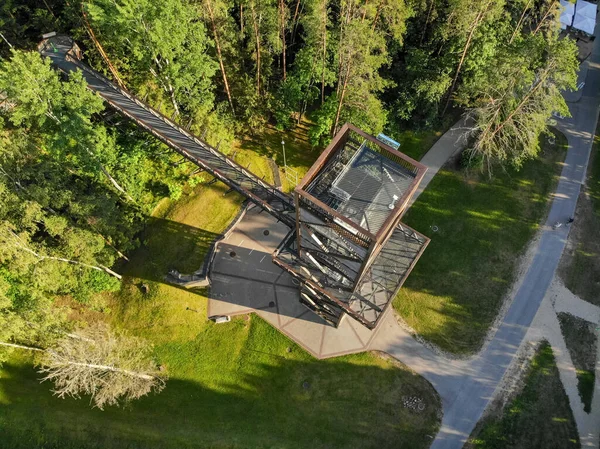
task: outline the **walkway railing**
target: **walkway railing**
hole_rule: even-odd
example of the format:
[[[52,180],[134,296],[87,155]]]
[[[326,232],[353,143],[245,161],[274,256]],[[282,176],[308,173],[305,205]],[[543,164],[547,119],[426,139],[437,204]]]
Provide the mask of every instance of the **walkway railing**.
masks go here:
[[[295,210],[293,199],[224,155],[216,149],[201,140],[126,90],[118,86],[80,61],[75,53],[65,45],[51,45],[51,51],[47,46],[39,48],[43,54],[50,57],[54,65],[66,73],[78,68],[82,71],[90,89],[95,91],[113,107],[134,121],[184,157],[200,167],[228,186],[291,227],[295,226],[295,214],[291,213]]]

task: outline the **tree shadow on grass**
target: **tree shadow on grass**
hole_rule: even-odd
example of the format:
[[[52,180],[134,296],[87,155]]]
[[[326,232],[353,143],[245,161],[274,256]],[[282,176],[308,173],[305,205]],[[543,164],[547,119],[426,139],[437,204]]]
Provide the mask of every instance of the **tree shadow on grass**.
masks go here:
[[[158,282],[162,282],[170,269],[175,269],[183,273],[191,273],[200,269],[212,243],[219,238],[221,234],[191,226],[175,221],[162,218],[149,217],[144,231],[141,236],[142,246],[136,250],[127,263],[123,265],[123,271],[125,275]]]
[[[431,238],[431,242],[415,267],[395,301],[395,307],[417,332],[446,350],[462,353],[475,351],[481,344],[502,303],[504,297],[514,282],[518,259],[524,252],[548,210],[550,195],[556,184],[564,156],[564,149],[559,145],[546,152],[542,158],[526,163],[520,172],[509,171],[497,173],[491,180],[486,176],[466,175],[461,171],[446,169],[440,171],[409,211],[402,221]]]
[[[569,400],[562,385],[552,350],[547,342],[543,342],[532,360],[523,380],[524,388],[503,407],[498,404],[491,408],[487,416],[478,423],[464,449],[537,448],[551,449],[576,448],[581,447],[578,436],[576,424],[569,404]]]
[[[423,379],[409,371],[393,368],[390,363],[364,364],[364,357],[344,358],[326,362],[317,361],[297,352],[288,353],[280,346],[276,348],[249,346],[239,356],[239,363],[231,363],[232,354],[219,354],[225,359],[224,367],[217,376],[210,379],[211,386],[175,377],[168,381],[164,391],[132,403],[122,409],[110,407],[102,411],[90,408],[87,398],[62,400],[51,396],[49,384],[38,384],[38,376],[30,365],[5,365],[0,380],[0,422],[2,429],[1,448],[61,448],[204,448],[208,447],[231,448],[283,447],[290,448],[375,448],[408,447],[417,449],[428,447],[439,425],[439,399],[431,386]],[[401,406],[404,397],[416,397],[422,400],[425,410],[415,411]],[[198,354],[189,354],[193,362]]]

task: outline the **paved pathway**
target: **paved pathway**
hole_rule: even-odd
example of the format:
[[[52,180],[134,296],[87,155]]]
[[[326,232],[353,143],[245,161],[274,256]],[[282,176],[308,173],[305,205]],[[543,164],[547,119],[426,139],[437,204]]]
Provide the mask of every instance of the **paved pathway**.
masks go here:
[[[410,201],[409,206],[413,204],[416,199],[423,191],[446,162],[458,151],[464,148],[466,142],[464,136],[467,129],[467,118],[463,117],[445,133],[441,136],[420,161],[422,164],[426,165],[428,169],[417,190]]]
[[[600,39],[598,39],[587,65],[586,84],[582,92],[568,98],[577,102],[570,104],[572,118],[558,120],[557,127],[567,136],[569,148],[559,182],[545,227],[537,246],[533,260],[501,324],[494,337],[482,352],[469,361],[448,360],[433,353],[417,342],[390,317],[383,324],[387,328],[378,334],[370,347],[386,352],[407,364],[432,383],[442,398],[444,413],[441,429],[431,447],[435,449],[461,448],[492,398],[504,374],[514,358],[540,306],[554,275],[567,240],[569,228],[565,226],[553,231],[552,224],[558,221],[564,221],[574,213],[581,185],[584,181],[600,104]]]
[[[600,308],[582,300],[572,293],[555,277],[552,287],[548,291],[525,338],[526,341],[537,342],[543,339],[547,340],[552,347],[561,380],[567,394],[580,437],[582,448],[598,447],[600,426],[600,345],[597,345],[595,390],[591,406],[591,414],[584,412],[584,406],[579,395],[576,371],[561,331],[557,313],[564,312],[571,314],[596,325],[600,324]]]

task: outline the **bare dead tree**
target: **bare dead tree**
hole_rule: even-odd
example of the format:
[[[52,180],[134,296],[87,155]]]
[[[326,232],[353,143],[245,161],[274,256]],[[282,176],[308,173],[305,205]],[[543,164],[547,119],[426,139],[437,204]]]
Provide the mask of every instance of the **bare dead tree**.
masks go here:
[[[61,398],[68,396],[78,398],[82,395],[90,395],[94,406],[102,409],[108,405],[115,405],[142,397],[153,391],[160,392],[165,386],[166,376],[158,370],[151,356],[151,347],[141,339],[114,332],[106,325],[101,324],[63,336],[53,347],[44,351],[39,372],[44,375],[42,381],[51,380],[55,385],[54,393]]]

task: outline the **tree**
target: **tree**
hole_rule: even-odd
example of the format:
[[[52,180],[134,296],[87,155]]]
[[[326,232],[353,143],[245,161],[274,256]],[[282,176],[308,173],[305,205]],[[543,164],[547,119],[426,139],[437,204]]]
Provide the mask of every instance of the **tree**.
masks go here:
[[[55,295],[69,295],[84,303],[94,292],[118,290],[120,275],[110,268],[117,256],[124,257],[114,244],[126,250],[134,246],[134,235],[139,226],[135,212],[118,196],[119,192],[109,180],[114,179],[108,170],[114,170],[118,153],[113,134],[92,122],[92,114],[98,114],[102,108],[100,100],[86,88],[80,74],[67,81],[60,81],[57,73],[36,53],[14,52],[11,60],[1,62],[0,89],[6,93],[10,106],[2,111],[0,121],[0,282],[3,286],[0,303],[0,319],[3,329],[2,338],[33,342],[44,342],[64,320],[61,311],[52,305]]]
[[[227,75],[222,47],[222,40],[221,36],[225,28],[229,28],[228,11],[227,12],[228,6],[224,1],[216,0],[204,0],[205,11],[209,22],[215,44],[216,52],[222,76],[224,88],[226,92],[233,116],[235,116],[235,109]]]
[[[11,48],[32,48],[39,39],[40,34],[45,30],[56,29],[58,24],[60,23],[56,13],[61,8],[57,4],[61,0],[43,0],[42,2],[34,0],[4,0],[0,5],[0,57],[9,56]]]
[[[388,45],[392,62],[387,76],[396,83],[384,93],[394,123],[404,122],[409,126],[428,126],[439,117],[439,104],[450,86],[453,72],[453,59],[450,52],[447,33],[443,31],[449,18],[447,2],[443,0],[411,0],[409,4],[414,14],[407,22],[407,29],[403,46]]]
[[[82,395],[90,395],[94,406],[102,410],[105,406],[116,405],[140,398],[152,392],[159,392],[165,387],[166,375],[159,370],[151,357],[152,347],[142,340],[125,334],[111,331],[107,325],[98,324],[82,329],[72,333],[64,334],[49,348],[43,349],[4,342],[0,342],[1,346],[22,348],[42,352],[39,373],[44,375],[42,381],[52,381],[55,385],[54,393],[61,398],[68,396],[78,398]]]
[[[248,19],[250,30],[248,33],[248,50],[255,67],[255,74],[256,96],[260,98],[267,90],[268,82],[269,78],[272,73],[272,57],[278,55],[282,50],[281,33],[279,24],[281,21],[281,15],[279,11],[278,0],[244,0],[242,3],[248,12]]]
[[[95,406],[102,409],[107,405],[115,405],[137,399],[148,394],[152,391],[159,392],[164,388],[166,376],[158,370],[151,356],[152,348],[143,340],[120,333],[111,332],[107,326],[97,325],[60,338],[55,346],[45,351],[45,356],[42,360],[39,372],[45,375],[42,381],[49,380],[55,383],[54,393],[59,397],[71,396],[77,398],[84,394],[91,396]]]
[[[4,267],[0,267],[0,341],[17,341],[35,344],[44,344],[52,341],[60,330],[65,325],[66,317],[62,310],[52,306],[52,302],[50,298],[23,282],[17,274],[11,272]],[[0,350],[0,365],[6,354]]]
[[[76,169],[78,173],[105,177],[116,190],[132,200],[125,190],[106,168],[114,162],[116,150],[113,138],[103,127],[92,126],[91,116],[102,111],[104,106],[101,99],[89,90],[80,72],[71,73],[68,83],[60,82],[58,73],[51,68],[49,60],[43,60],[38,53],[32,52],[13,51],[12,60],[1,63],[0,80],[0,89],[15,105],[9,112],[10,121],[15,125],[35,126],[39,131],[51,137],[47,141],[49,150],[53,152],[54,157]]]
[[[474,143],[468,154],[471,160],[477,159],[481,168],[486,167],[490,173],[493,163],[510,164],[518,168],[526,160],[535,156],[539,150],[539,135],[546,130],[551,114],[555,111],[565,115],[570,114],[561,92],[568,89],[575,89],[578,66],[576,45],[568,39],[559,39],[557,34],[552,34],[546,37],[531,34],[525,44],[512,51],[520,55],[500,59],[491,76],[487,90],[479,99],[479,105],[470,112],[476,122],[471,133],[474,138]],[[514,64],[518,59],[521,64]]]
[[[471,50],[478,33],[485,24],[495,22],[503,11],[504,0],[484,0],[479,2],[474,9],[471,1],[453,0],[451,4],[453,20],[448,23],[445,32],[449,35],[454,37],[461,45],[460,56],[457,63],[452,82],[448,91],[446,103],[442,111],[442,115],[444,115],[451,101],[464,65]]]
[[[559,29],[559,19],[561,11],[561,6],[559,0],[543,0],[541,5],[535,9],[536,14],[533,16],[532,23],[532,34],[534,35],[544,29],[548,29],[551,32],[557,32]]]
[[[12,224],[8,220],[0,221],[0,243],[4,246],[0,255],[4,261],[10,259],[20,265],[29,264],[33,265],[42,262],[51,261],[80,266],[106,273],[120,280],[123,277],[106,266],[100,264],[96,265],[71,258],[44,254],[30,243],[31,235],[27,238],[16,233]],[[65,218],[48,216],[43,218],[44,230],[54,237],[61,237],[61,246],[71,249],[70,253],[77,253],[81,257],[84,248],[90,240],[95,240],[96,246],[101,246],[100,238],[84,231],[73,229],[66,229],[67,225]]]
[[[306,2],[306,11],[300,20],[304,33],[304,45],[298,52],[294,71],[304,74],[299,76],[304,80],[305,104],[313,98],[312,86],[318,83],[320,84],[320,102],[322,106],[325,101],[325,88],[332,85],[335,80],[335,72],[330,68],[332,39],[331,35],[329,13],[330,15],[330,0],[312,0]]]
[[[87,5],[91,24],[103,46],[112,57],[119,71],[126,74],[126,83],[141,91],[152,82],[157,83],[172,105],[171,113],[180,114],[182,104],[186,114],[201,122],[214,107],[214,99],[212,78],[218,69],[218,65],[208,54],[208,50],[212,45],[203,22],[198,20],[196,8],[191,4],[177,0],[160,1],[154,0],[121,0],[117,1],[99,0]]]
[[[413,14],[413,10],[402,0],[375,0],[373,1],[366,1],[363,7],[363,19],[370,22],[373,29],[379,29],[392,41],[397,45],[402,45],[406,29],[406,22]]]
[[[379,74],[379,68],[388,62],[386,45],[383,37],[365,17],[353,0],[342,2],[341,20],[339,32],[337,55],[337,63],[338,67],[336,93],[337,107],[331,131],[331,135],[335,134],[344,121],[352,121],[355,125],[363,127],[370,131],[380,131],[385,123],[385,113],[379,100],[374,94],[383,90],[387,83]],[[372,21],[377,19],[377,14]]]
[[[325,88],[333,85],[336,75],[331,66],[333,55],[331,48],[332,39],[330,29],[329,8],[330,0],[307,0],[303,5],[304,14],[296,13],[297,18],[293,22],[301,25],[303,45],[295,54],[294,63],[290,74],[280,85],[275,97],[276,98],[274,113],[278,125],[285,128],[291,126],[291,115],[296,112],[296,123],[300,122],[301,118],[311,104],[320,97],[320,103],[322,107],[325,100]],[[298,10],[300,2],[296,5]]]

